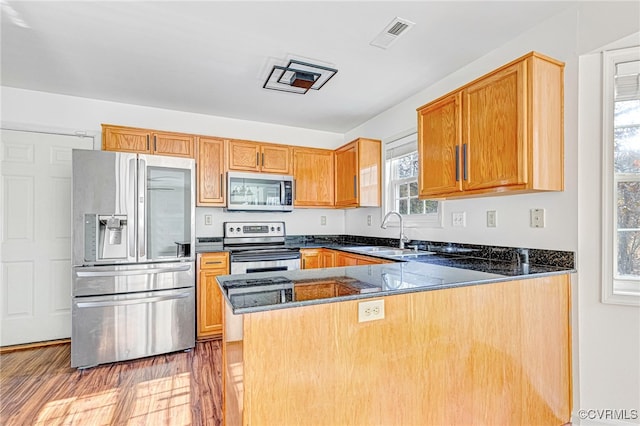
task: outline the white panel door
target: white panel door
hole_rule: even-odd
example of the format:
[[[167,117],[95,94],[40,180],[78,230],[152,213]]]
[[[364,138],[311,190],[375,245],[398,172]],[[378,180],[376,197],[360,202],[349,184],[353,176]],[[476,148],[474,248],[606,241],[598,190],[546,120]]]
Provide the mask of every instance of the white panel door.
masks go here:
[[[71,336],[71,171],[71,148],[93,149],[93,138],[7,130],[0,130],[0,208],[2,215],[0,226],[0,346],[67,338]]]

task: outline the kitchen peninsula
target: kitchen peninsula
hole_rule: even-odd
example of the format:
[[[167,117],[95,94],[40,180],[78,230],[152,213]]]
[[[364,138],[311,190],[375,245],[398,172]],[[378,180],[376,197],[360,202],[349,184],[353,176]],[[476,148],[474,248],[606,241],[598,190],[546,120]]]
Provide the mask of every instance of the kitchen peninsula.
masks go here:
[[[447,257],[436,253],[394,263],[217,277],[228,307],[223,352],[224,416],[226,425],[381,425],[510,424],[563,425],[571,419],[570,268],[521,265],[487,267],[484,271],[444,265]],[[268,279],[263,293],[243,294],[242,280]],[[334,293],[308,291],[315,286],[332,286]],[[241,320],[241,334],[230,331],[230,325]],[[377,300],[373,307],[363,303]]]

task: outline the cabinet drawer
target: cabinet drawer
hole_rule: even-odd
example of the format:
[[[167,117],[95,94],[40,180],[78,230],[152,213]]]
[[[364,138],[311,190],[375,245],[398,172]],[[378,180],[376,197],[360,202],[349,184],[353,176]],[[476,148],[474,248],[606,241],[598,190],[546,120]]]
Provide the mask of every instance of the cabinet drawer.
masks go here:
[[[200,255],[199,262],[199,267],[201,270],[218,269],[222,269],[228,272],[229,262],[229,253],[225,252],[218,253],[205,253]]]

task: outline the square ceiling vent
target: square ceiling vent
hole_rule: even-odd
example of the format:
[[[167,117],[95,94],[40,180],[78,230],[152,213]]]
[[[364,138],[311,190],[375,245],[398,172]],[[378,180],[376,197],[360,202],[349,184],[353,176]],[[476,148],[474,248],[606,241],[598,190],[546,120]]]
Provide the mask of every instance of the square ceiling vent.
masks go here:
[[[376,36],[370,43],[372,45],[383,49],[387,49],[390,46],[409,30],[415,23],[402,18],[396,17],[385,27],[383,31]]]

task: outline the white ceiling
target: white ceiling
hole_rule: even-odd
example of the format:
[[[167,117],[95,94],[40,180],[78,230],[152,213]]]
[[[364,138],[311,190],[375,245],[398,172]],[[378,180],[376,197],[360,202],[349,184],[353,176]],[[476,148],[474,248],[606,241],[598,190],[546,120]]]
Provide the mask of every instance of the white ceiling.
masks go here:
[[[73,1],[2,1],[1,52],[1,83],[5,86],[191,112],[343,133],[357,126],[452,72],[495,49],[533,26],[571,7],[575,2],[541,1],[536,2],[434,1],[313,2],[303,1],[274,2],[168,1],[155,2]],[[263,84],[273,65],[286,65],[290,57],[334,66],[339,72],[320,90],[301,95],[262,89]],[[417,24],[386,50],[368,44],[395,17],[405,18]],[[17,26],[6,4],[10,6],[29,27]]]

